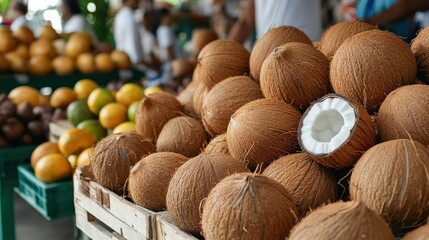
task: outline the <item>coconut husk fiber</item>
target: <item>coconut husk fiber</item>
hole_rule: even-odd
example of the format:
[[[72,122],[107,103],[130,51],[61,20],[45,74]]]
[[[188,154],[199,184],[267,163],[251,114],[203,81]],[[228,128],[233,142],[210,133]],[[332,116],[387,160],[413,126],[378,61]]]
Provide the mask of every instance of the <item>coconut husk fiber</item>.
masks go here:
[[[429,234],[429,224],[426,224],[406,234],[402,239],[405,240],[423,240],[428,238]]]
[[[429,149],[421,143],[407,139],[399,139],[386,142],[376,145],[367,151],[359,160],[355,166],[351,175],[350,186],[350,193],[351,199],[362,201],[379,215],[384,218],[396,233],[406,232],[425,223],[429,215]]]
[[[381,103],[389,93],[398,87],[414,83],[416,79],[417,68],[416,61],[408,45],[401,39],[392,33],[379,30],[370,30],[355,35],[345,40],[343,44],[339,47],[331,62],[330,71],[331,84],[335,92],[350,98],[364,105],[369,112],[377,111]]]
[[[237,76],[235,77],[228,78],[217,84],[205,95],[202,106],[201,117],[206,130],[213,136],[215,136],[226,132],[230,118],[234,113],[238,109],[245,104],[254,100],[263,98],[261,90],[258,84],[253,81],[250,77],[244,76]]]
[[[335,178],[330,170],[314,161],[311,156],[305,153],[298,153],[284,156],[274,161],[264,170],[263,175],[268,177],[280,183],[291,195],[297,205],[299,216],[304,216],[309,211],[329,202],[335,202],[337,195],[337,183]]]
[[[394,236],[391,230],[385,221],[363,203],[359,201],[354,201],[344,202],[340,201],[319,208],[308,215],[292,229],[289,240],[302,240],[325,239],[360,239],[383,240],[393,240]]]
[[[171,179],[166,198],[167,209],[175,225],[184,231],[197,235],[201,232],[201,224],[202,200],[206,198],[213,187],[224,178],[235,173],[246,172],[248,171],[244,165],[229,155],[219,154],[202,154],[189,160],[179,168]]]
[[[297,221],[297,210],[293,199],[285,188],[275,181],[260,174],[250,173],[238,173],[226,178],[214,187],[204,204],[202,218],[202,226],[204,235],[206,239],[240,239],[245,240],[258,239],[262,240],[281,239],[285,239]]]
[[[212,139],[206,147],[205,146],[204,153],[211,154],[217,154],[215,153],[222,154],[230,154],[229,151],[226,136],[226,134],[221,134]]]
[[[424,80],[425,82],[429,82],[429,31],[429,27],[426,27],[418,33],[417,37],[413,40],[411,45],[411,49],[417,61],[418,69],[418,76],[420,80]]]
[[[193,96],[197,86],[198,86],[198,83],[195,81],[191,81],[185,88],[183,91],[181,91],[177,97],[177,100],[181,103],[184,108],[185,113],[186,113],[189,115],[195,115],[196,117],[195,111],[193,105]]]
[[[203,103],[205,97],[208,93],[210,89],[203,84],[201,83],[199,83],[196,87],[194,91],[193,98],[193,104],[194,112],[197,117],[197,118],[201,119],[201,115]]]
[[[262,66],[260,73],[260,79],[261,89],[265,97],[282,100],[300,110],[303,111],[314,101],[330,92],[329,71],[329,60],[319,51],[312,46],[304,43],[292,42],[294,43],[288,43],[277,48],[267,57]]]
[[[298,29],[294,27],[290,26],[281,26],[279,27],[272,28],[266,33],[260,37],[253,47],[250,57],[250,70],[252,78],[259,82],[261,68],[264,61],[271,52],[276,48],[284,44],[291,42],[299,42],[307,44],[312,45],[311,41],[305,33]]]

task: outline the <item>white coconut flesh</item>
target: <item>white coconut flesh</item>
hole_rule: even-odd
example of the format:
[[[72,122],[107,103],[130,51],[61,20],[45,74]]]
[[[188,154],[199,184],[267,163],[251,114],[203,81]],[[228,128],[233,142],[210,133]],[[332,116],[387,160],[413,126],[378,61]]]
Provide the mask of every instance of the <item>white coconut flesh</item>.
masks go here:
[[[354,106],[351,103],[344,99],[339,97],[329,97],[312,105],[310,109],[304,117],[301,127],[300,136],[301,145],[308,153],[316,155],[326,155],[335,151],[348,141],[357,122],[357,119]]]

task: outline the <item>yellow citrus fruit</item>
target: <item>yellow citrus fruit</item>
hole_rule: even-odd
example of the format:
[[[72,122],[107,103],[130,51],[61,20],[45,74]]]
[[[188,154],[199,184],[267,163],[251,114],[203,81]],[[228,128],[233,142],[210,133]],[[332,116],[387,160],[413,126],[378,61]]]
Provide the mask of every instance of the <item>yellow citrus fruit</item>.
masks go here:
[[[67,159],[62,154],[58,153],[54,153],[47,155],[40,159],[37,163],[35,167],[35,174],[37,178],[46,183],[50,183],[66,178],[70,177],[72,173],[72,169]]]
[[[39,145],[32,153],[31,158],[31,165],[33,169],[34,169],[37,162],[43,157],[49,154],[54,153],[61,153],[60,151],[57,143],[51,142],[48,141]]]
[[[39,105],[39,95],[40,95],[37,89],[27,86],[22,86],[14,88],[12,91],[9,92],[8,97],[10,99],[17,105],[18,105],[23,102],[27,102],[31,104],[33,108],[34,107]]]
[[[164,91],[159,87],[155,86],[151,87],[149,87],[144,90],[144,94],[147,96],[153,93]]]
[[[128,121],[129,122],[124,122],[120,124],[116,127],[113,130],[114,135],[116,133],[121,133],[130,131],[135,130],[135,128],[136,126],[134,122]]]
[[[131,104],[136,101],[139,101],[145,96],[143,88],[139,85],[134,83],[125,83],[119,90],[116,94],[116,101],[126,106],[127,107]]]
[[[53,92],[50,98],[50,105],[55,108],[59,108],[66,109],[69,104],[73,102],[77,99],[77,95],[76,94],[71,88],[67,87],[60,87]]]
[[[106,105],[115,101],[115,99],[113,95],[109,90],[102,88],[98,88],[94,90],[90,93],[90,94],[87,101],[88,106],[91,112],[97,115],[99,114],[101,109]]]
[[[99,120],[102,126],[107,129],[113,129],[120,124],[126,121],[127,121],[127,108],[123,105],[119,103],[109,103],[101,109],[99,116]]]
[[[74,128],[70,128],[61,135],[58,142],[59,148],[61,152],[62,153],[66,156],[69,156],[73,154],[77,154],[79,153],[85,149],[92,146],[95,142],[95,140],[93,136],[87,131],[83,129]]]
[[[75,168],[77,167],[77,163],[78,155],[74,154],[73,154],[69,156],[68,155],[67,159],[74,172]]]
[[[77,161],[77,167],[82,167],[90,164],[90,160],[93,149],[92,147],[86,149],[79,154]]]
[[[79,99],[87,99],[92,91],[96,89],[98,86],[96,82],[92,80],[88,79],[82,79],[75,83],[73,90],[76,92],[78,100]]]

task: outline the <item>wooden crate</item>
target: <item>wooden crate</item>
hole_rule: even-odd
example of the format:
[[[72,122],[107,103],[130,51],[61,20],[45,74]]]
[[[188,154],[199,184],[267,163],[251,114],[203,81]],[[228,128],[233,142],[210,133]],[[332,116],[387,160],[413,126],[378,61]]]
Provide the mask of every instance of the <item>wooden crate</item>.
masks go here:
[[[93,181],[93,177],[88,167],[76,170],[74,177],[74,199],[76,215],[76,226],[91,239],[123,239],[134,240],[155,239],[153,227],[155,219],[155,213],[139,206],[112,192]]]
[[[168,213],[169,212],[160,212],[156,214],[155,227],[156,235],[156,239],[161,240],[197,240],[199,239],[190,234],[183,231],[176,226],[175,226]]]
[[[50,122],[49,125],[49,141],[54,142],[58,142],[59,139],[62,134],[63,133],[69,129],[73,127],[74,127],[72,123],[67,120],[57,120],[59,121]]]

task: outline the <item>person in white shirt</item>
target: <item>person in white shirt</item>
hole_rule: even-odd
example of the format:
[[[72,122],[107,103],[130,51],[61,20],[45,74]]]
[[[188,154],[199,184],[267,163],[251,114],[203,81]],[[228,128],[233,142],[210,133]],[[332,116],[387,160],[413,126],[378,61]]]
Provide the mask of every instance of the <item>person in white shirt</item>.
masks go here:
[[[67,33],[80,32],[87,32],[93,39],[95,44],[96,42],[97,44],[97,38],[93,30],[82,14],[78,3],[77,0],[62,0],[61,9],[64,21],[65,21],[63,29],[63,32],[67,34]]]
[[[171,26],[171,18],[169,9],[164,8],[157,10],[156,15],[155,21],[156,29],[156,37],[158,41],[160,59],[164,62],[170,62],[178,57],[178,49],[175,35]]]
[[[24,3],[17,1],[13,6],[13,12],[14,20],[11,25],[11,27],[10,27],[12,31],[16,31],[19,27],[24,26],[29,27],[28,21],[26,20],[25,15],[26,15],[28,10],[27,5],[24,4]]]

